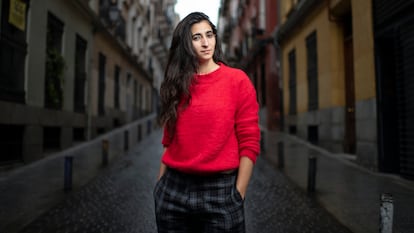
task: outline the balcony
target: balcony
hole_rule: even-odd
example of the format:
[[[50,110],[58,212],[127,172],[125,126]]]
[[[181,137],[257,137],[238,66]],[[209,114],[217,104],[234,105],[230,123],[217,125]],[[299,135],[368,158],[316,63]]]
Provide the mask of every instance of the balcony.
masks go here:
[[[103,23],[111,30],[115,37],[119,37],[122,41],[125,41],[126,37],[126,23],[124,18],[122,17],[121,12],[116,5],[111,3],[106,2],[100,6],[99,13],[100,18]]]

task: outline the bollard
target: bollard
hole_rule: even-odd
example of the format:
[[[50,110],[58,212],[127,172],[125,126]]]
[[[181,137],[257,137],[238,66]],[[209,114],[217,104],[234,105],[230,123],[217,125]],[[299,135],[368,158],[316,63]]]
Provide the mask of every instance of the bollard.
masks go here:
[[[124,151],[128,151],[129,147],[129,131],[127,130],[125,131],[124,132]]]
[[[310,156],[308,159],[308,184],[307,189],[308,193],[312,193],[315,192],[316,180],[317,159],[315,156]]]
[[[150,135],[151,134],[152,124],[151,120],[148,120],[147,123],[147,135]]]
[[[264,131],[261,130],[260,133],[260,143],[261,153],[264,154],[266,152],[264,135]]]
[[[393,221],[393,199],[392,195],[387,193],[382,193],[380,199],[381,203],[380,210],[380,233],[392,233]]]
[[[102,164],[103,166],[107,166],[108,164],[108,155],[109,145],[109,141],[107,139],[103,139],[102,142]]]
[[[142,139],[142,129],[141,125],[138,125],[137,132],[137,140],[139,143]]]
[[[72,179],[73,161],[73,156],[65,156],[64,161],[64,191],[67,192],[72,190]]]
[[[278,141],[278,167],[279,169],[283,169],[284,167],[284,144],[281,140],[279,143]]]

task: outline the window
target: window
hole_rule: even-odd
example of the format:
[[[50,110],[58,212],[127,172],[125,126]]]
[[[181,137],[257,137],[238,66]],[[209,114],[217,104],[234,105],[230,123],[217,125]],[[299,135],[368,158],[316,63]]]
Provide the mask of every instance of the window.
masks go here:
[[[149,23],[151,19],[151,15],[150,8],[148,8],[146,14],[147,23],[148,21]]]
[[[47,25],[46,48],[46,59],[45,63],[46,68],[45,75],[45,84],[44,103],[46,108],[57,109],[61,109],[63,104],[63,75],[65,67],[65,62],[61,54],[62,48],[62,41],[64,26],[63,22],[51,13],[48,13]]]
[[[265,105],[266,105],[266,70],[265,63],[262,63],[261,66],[261,84],[260,82],[261,88],[261,96],[262,104]]]
[[[99,71],[98,96],[98,114],[102,116],[103,115],[105,114],[104,104],[105,98],[105,79],[106,73],[105,75],[106,63],[106,57],[101,53],[99,53]]]
[[[76,39],[75,64],[75,72],[74,95],[74,110],[75,112],[84,113],[85,111],[85,92],[86,70],[86,57],[87,43],[83,38],[78,35],[77,34]]]
[[[21,125],[10,125],[0,124],[0,145],[2,149],[2,154],[0,157],[0,165],[10,163],[17,161],[23,161],[23,139],[25,128]]]
[[[296,53],[294,49],[288,54],[289,70],[289,114],[291,115],[295,115],[296,113],[297,106],[296,93]]]
[[[258,25],[259,29],[265,30],[266,28],[266,0],[260,0],[259,4],[259,16]]]
[[[317,57],[317,43],[316,32],[314,31],[306,38],[307,58],[307,68],[308,90],[308,110],[310,111],[319,109],[318,108],[318,75],[317,64],[318,66]]]
[[[133,102],[133,106],[136,107],[138,103],[138,85],[137,80],[134,80],[133,85],[133,97],[134,95]]]
[[[61,139],[60,141],[61,135],[61,128],[59,127],[43,127],[43,148],[44,152],[53,152],[61,149]]]
[[[1,6],[0,19],[0,87],[0,99],[3,100],[23,103],[25,100],[24,80],[25,68],[25,59],[27,51],[26,34],[26,28],[23,26],[27,25],[27,17],[25,19],[24,24],[16,24],[9,23],[10,7],[10,1],[3,0],[5,1],[0,1]],[[27,8],[29,7],[29,0],[21,0],[20,3],[26,5],[26,12],[25,16],[27,16]]]
[[[138,102],[138,107],[139,111],[138,112],[138,116],[140,117],[144,115],[143,113],[144,107],[143,108],[144,104],[144,93],[143,95],[144,89],[142,84],[139,84],[138,92],[137,96],[139,97]]]
[[[133,85],[133,118],[136,119],[137,119],[139,115],[138,114],[138,84],[137,80],[134,80]]]
[[[296,135],[297,131],[297,126],[295,125],[289,125],[289,133],[295,135]]]
[[[317,146],[319,139],[318,130],[318,126],[316,125],[309,125],[308,128],[308,141],[313,144],[316,144]]]
[[[84,141],[86,140],[85,133],[85,128],[78,127],[74,127],[76,128],[73,128],[73,141],[78,142]]]
[[[119,66],[117,65],[115,66],[114,81],[114,105],[115,109],[119,109],[120,107],[120,74],[121,70]]]

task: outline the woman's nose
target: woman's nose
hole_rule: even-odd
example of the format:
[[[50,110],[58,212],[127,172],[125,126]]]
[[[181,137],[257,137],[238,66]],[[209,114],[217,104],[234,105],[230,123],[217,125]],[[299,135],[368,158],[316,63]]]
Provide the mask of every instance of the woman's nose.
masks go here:
[[[208,46],[208,39],[206,38],[202,38],[202,45],[204,46]]]

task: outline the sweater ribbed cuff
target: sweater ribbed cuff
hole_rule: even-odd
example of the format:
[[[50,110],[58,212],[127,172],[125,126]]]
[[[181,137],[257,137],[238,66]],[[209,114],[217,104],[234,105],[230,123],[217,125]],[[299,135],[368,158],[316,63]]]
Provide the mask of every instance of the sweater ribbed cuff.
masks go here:
[[[240,155],[241,157],[243,156],[248,157],[255,165],[257,158],[258,154],[248,149],[243,149],[245,150],[240,151]]]

